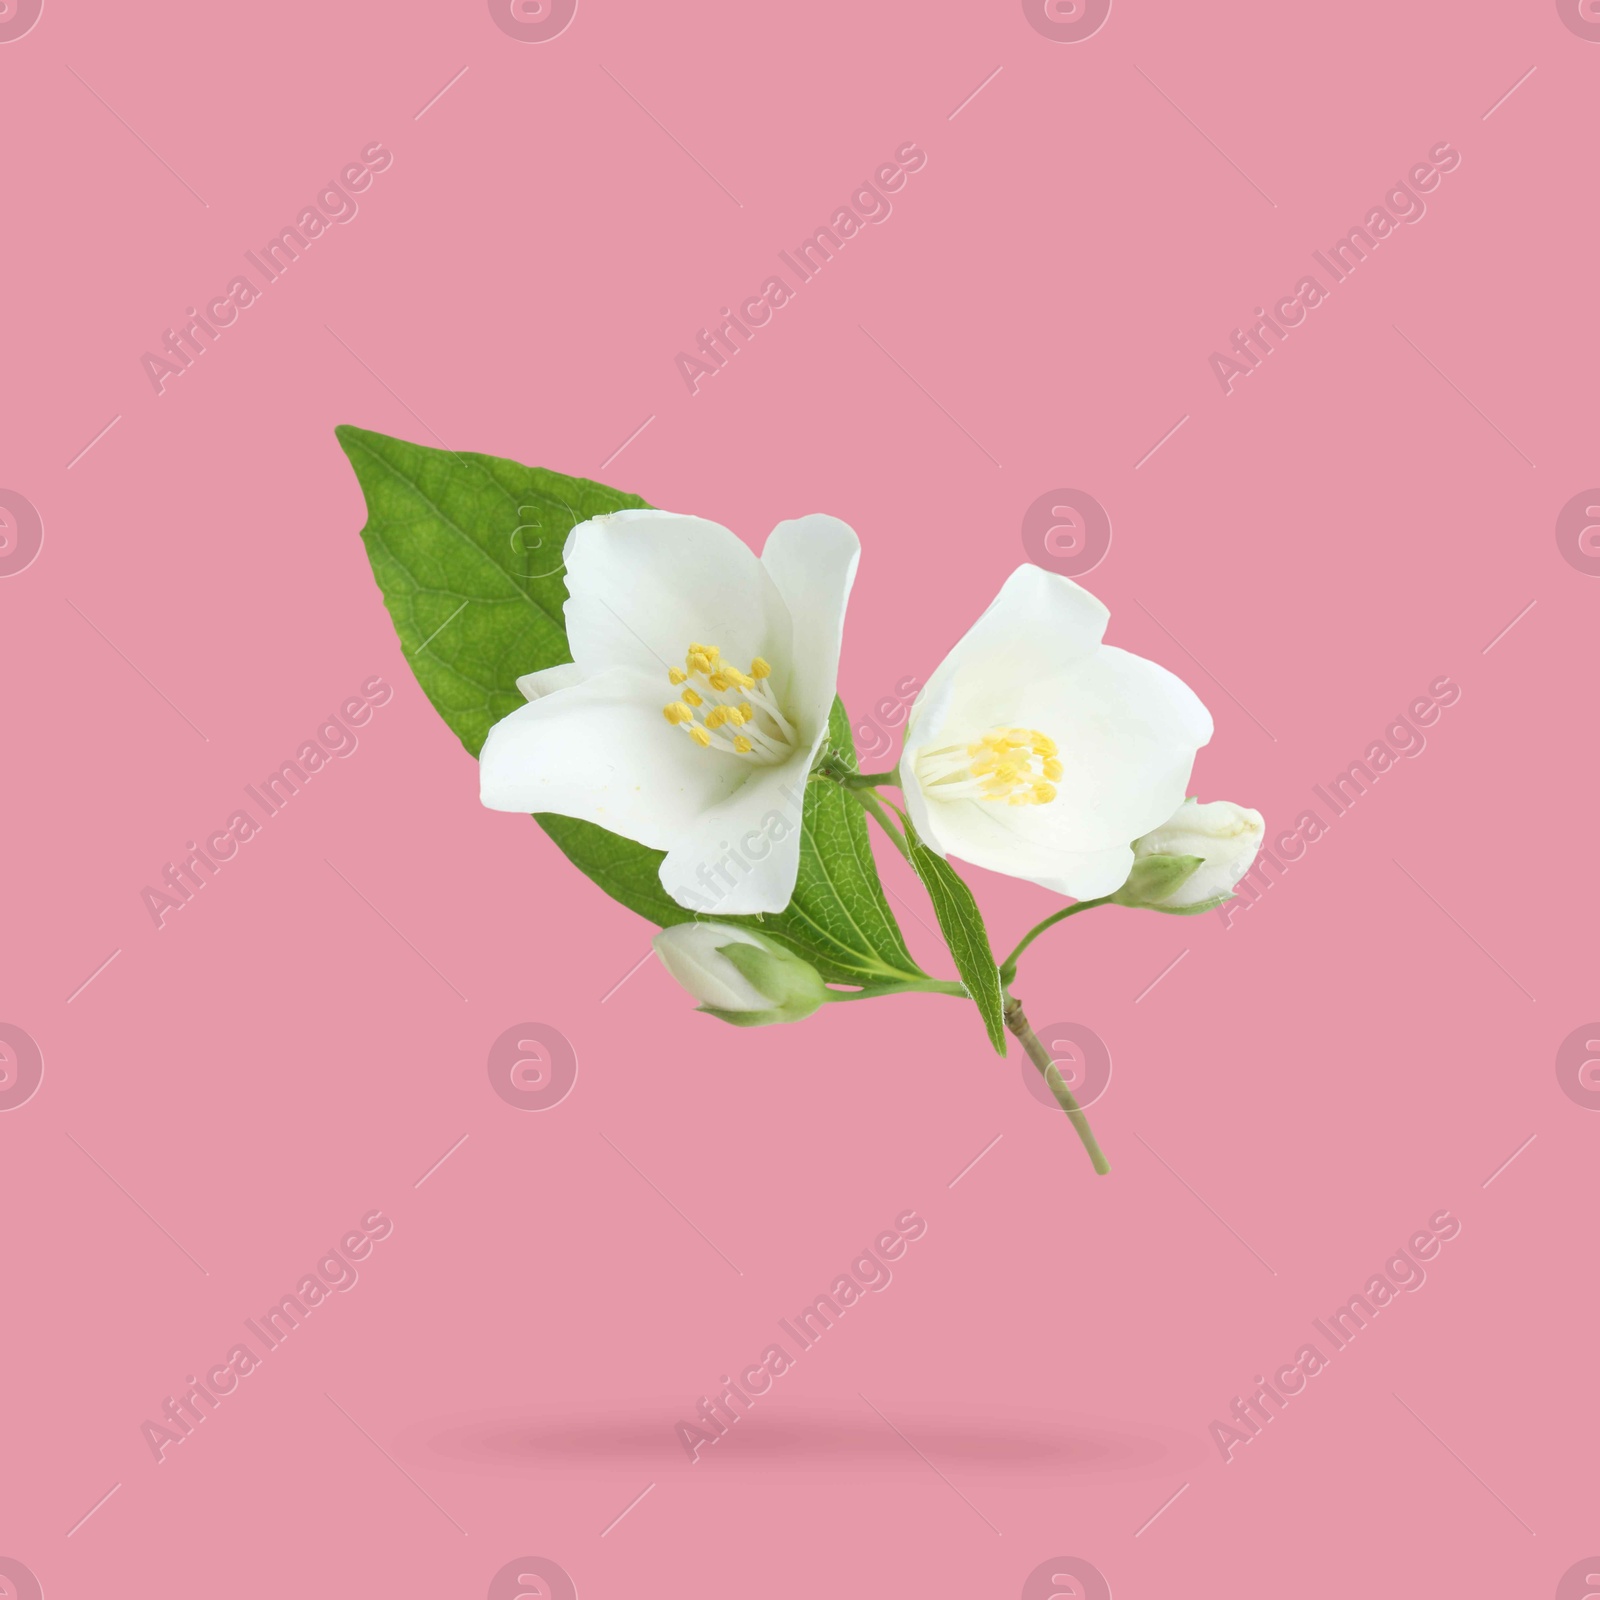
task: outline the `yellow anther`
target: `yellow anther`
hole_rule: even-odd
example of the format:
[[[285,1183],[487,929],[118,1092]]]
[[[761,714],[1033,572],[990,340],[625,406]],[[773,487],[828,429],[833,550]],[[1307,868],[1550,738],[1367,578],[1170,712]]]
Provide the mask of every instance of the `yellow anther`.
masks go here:
[[[987,800],[1005,800],[1013,804],[1045,804],[1057,798],[1053,782],[1063,776],[1064,766],[1056,757],[1056,744],[1036,729],[1000,726],[991,729],[963,747],[968,758],[962,777],[977,781],[977,797]],[[935,781],[952,782],[958,778],[961,746],[946,747],[935,755],[935,761],[943,770]],[[961,791],[972,796],[973,788],[963,785]]]
[[[749,671],[742,671],[714,645],[694,641],[687,645],[683,666],[665,669],[679,697],[662,709],[668,723],[683,727],[700,747],[745,756],[759,764],[783,760],[794,739],[794,731],[770,691],[757,685],[772,675],[772,664],[760,657],[753,658]],[[1038,774],[1029,770],[1021,781],[1032,781]],[[1026,755],[1012,757],[1026,765]],[[755,704],[743,697],[753,693]],[[739,731],[749,725],[748,737]]]

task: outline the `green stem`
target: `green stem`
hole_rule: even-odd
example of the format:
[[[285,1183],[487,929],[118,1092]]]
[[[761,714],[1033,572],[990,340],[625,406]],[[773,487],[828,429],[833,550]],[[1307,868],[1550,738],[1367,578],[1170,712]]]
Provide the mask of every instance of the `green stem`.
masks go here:
[[[937,993],[966,998],[967,992],[961,983],[931,979],[908,980],[865,987],[858,990],[828,990],[828,1000],[832,1002],[850,1001],[911,992]]]
[[[1019,959],[1032,942],[1053,925],[1076,913],[1114,902],[1112,896],[1105,896],[1100,898],[1076,902],[1065,907],[1042,920],[1024,936],[1000,968],[1002,982],[1007,985],[1014,979]]]
[[[848,791],[879,824],[902,856],[909,860],[909,848],[901,831],[869,788],[853,788]]]
[[[866,774],[858,772],[838,775],[837,780],[845,787],[855,789],[865,789],[881,786],[899,786],[898,769],[892,769],[886,772]]]
[[[1032,1030],[1019,1001],[1013,997],[1006,1000],[1004,1015],[1006,1026],[1020,1041],[1029,1057],[1041,1073],[1055,1098],[1071,1122],[1089,1156],[1096,1174],[1105,1175],[1110,1171],[1109,1163],[1102,1152],[1086,1117],[1049,1054]]]

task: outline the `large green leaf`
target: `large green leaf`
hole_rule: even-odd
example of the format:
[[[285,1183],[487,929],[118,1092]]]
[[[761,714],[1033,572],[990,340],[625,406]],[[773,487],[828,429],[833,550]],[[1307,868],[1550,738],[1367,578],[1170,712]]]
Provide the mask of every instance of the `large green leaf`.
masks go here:
[[[570,660],[562,611],[566,596],[561,553],[570,528],[589,517],[647,502],[603,485],[489,456],[438,450],[347,426],[336,430],[367,500],[368,520],[362,534],[376,579],[418,683],[471,754],[478,754],[491,724],[523,703],[517,676]],[[829,982],[864,984],[921,976],[889,908],[873,863],[862,809],[833,781],[814,777],[785,809],[785,824],[803,829],[796,895],[782,914],[724,919],[758,927],[809,960]],[[668,898],[657,877],[662,854],[581,820],[543,814],[535,818],[573,863],[615,899],[661,926],[687,921],[696,914]],[[836,700],[831,717],[827,755],[835,770],[856,769],[848,716]]]
[[[641,498],[594,483],[490,456],[429,448],[347,425],[335,430],[367,499],[368,520],[361,537],[409,663],[426,695],[472,755],[477,755],[492,724],[525,702],[516,685],[516,676],[570,661],[562,609],[567,596],[561,554],[568,531],[579,522],[614,510],[647,506]]]
[[[934,853],[921,841],[910,819],[901,811],[910,862],[932,899],[938,921],[965,988],[977,1004],[993,1047],[1002,1056],[1006,1054],[1003,986],[985,926],[972,892],[944,858]]]

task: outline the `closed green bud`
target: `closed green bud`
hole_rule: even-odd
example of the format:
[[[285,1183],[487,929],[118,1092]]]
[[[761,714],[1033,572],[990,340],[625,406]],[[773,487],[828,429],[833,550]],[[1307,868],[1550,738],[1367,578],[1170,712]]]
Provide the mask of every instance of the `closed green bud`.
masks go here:
[[[747,1027],[802,1020],[827,1000],[829,991],[812,965],[765,936],[742,927],[712,922],[686,922],[661,930],[652,943],[667,970],[700,1004],[699,1009],[730,1023]]]
[[[1265,820],[1259,812],[1224,801],[1202,803],[1191,797],[1186,799],[1166,824],[1134,842],[1135,865],[1128,885],[1135,885],[1142,869],[1150,869],[1160,862],[1193,863],[1162,891],[1156,888],[1162,867],[1138,900],[1123,900],[1123,890],[1115,897],[1121,904],[1136,904],[1175,914],[1193,914],[1212,909],[1233,897],[1234,887],[1251,868],[1262,841]]]

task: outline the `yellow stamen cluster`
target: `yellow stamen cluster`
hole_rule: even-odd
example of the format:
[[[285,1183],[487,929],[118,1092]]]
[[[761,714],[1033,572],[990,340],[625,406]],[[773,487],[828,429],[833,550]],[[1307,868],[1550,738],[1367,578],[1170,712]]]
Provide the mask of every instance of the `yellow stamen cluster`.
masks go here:
[[[680,697],[662,708],[667,722],[684,728],[700,747],[719,750],[765,764],[782,761],[790,754],[795,731],[780,709],[770,687],[771,665],[761,657],[754,658],[747,673],[725,660],[717,646],[690,643],[683,668],[669,667],[668,681],[680,690]],[[703,684],[703,692],[691,684]]]
[[[918,773],[930,790],[941,799],[973,799],[1022,806],[1049,804],[1057,798],[1055,783],[1065,771],[1053,740],[1033,728],[1003,727],[992,729],[974,741],[961,745],[949,745],[924,751],[918,756]]]

